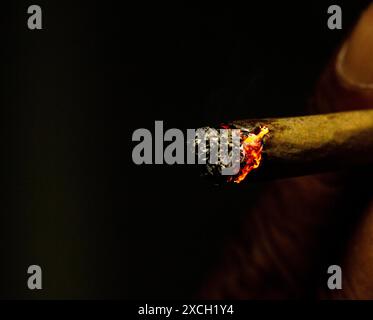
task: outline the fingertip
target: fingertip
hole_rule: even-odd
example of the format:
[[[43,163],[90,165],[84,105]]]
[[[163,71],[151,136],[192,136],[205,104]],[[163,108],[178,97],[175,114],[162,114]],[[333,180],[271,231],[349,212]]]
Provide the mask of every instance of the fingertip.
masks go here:
[[[362,15],[350,36],[341,49],[338,55],[336,68],[339,75],[348,85],[364,89],[373,89],[373,4],[368,7],[368,8]]]

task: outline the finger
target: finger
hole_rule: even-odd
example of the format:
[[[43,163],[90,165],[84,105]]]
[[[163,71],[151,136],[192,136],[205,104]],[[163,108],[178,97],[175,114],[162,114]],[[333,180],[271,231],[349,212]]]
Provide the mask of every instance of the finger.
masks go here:
[[[355,192],[365,194],[370,204],[365,208],[364,213],[354,229],[352,233],[353,235],[350,241],[342,263],[343,279],[343,285],[342,290],[329,291],[324,288],[320,290],[322,298],[373,299],[373,192],[370,191],[369,183],[373,177],[372,170],[366,170],[363,177],[351,187]],[[342,48],[337,61],[337,74],[340,85],[344,87],[344,96],[350,107],[357,108],[361,107],[368,108],[373,108],[373,3],[362,15],[351,36],[345,43]],[[360,203],[356,204],[364,206],[365,199],[361,199]],[[364,179],[367,183],[361,183]]]

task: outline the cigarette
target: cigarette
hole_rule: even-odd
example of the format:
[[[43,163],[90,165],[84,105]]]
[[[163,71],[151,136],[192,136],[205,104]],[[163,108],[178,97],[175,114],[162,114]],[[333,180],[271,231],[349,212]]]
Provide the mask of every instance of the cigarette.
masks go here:
[[[354,111],[284,118],[239,120],[228,123],[225,127],[240,129],[246,132],[251,132],[253,137],[259,137],[255,141],[257,147],[256,160],[255,166],[251,166],[249,170],[251,179],[267,179],[299,176],[337,170],[347,170],[353,167],[373,164],[373,110]],[[225,181],[239,183],[245,179],[248,172],[243,172],[247,159],[250,159],[250,155],[246,154],[243,160],[241,155],[241,169],[236,177],[230,177]]]

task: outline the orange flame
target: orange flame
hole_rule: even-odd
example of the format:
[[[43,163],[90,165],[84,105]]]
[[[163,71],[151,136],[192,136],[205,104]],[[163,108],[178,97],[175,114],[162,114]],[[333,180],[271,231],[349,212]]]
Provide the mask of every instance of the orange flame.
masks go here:
[[[247,175],[253,170],[259,167],[261,160],[262,156],[263,144],[263,140],[264,136],[268,134],[269,130],[267,127],[263,126],[258,134],[250,133],[249,134],[242,143],[243,152],[244,156],[243,162],[246,164],[240,169],[239,175],[234,178],[232,178],[234,183],[239,183],[244,180]]]

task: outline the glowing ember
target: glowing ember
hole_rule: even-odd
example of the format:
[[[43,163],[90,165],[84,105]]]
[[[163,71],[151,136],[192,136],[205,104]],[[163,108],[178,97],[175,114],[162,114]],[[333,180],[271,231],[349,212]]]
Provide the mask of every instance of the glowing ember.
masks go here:
[[[243,140],[241,147],[241,168],[239,173],[237,176],[228,178],[228,181],[232,181],[235,183],[239,183],[244,180],[247,175],[253,170],[259,167],[262,158],[263,140],[264,136],[268,134],[269,131],[267,127],[263,126],[260,130],[258,134],[250,133],[245,132],[247,131],[241,131],[241,140]]]
[[[220,126],[223,129],[232,129],[239,130],[240,137],[239,144],[239,158],[233,156],[233,148],[238,147],[233,144],[232,139],[228,140],[228,149],[230,149],[228,157],[219,155],[217,161],[213,163],[207,161],[211,156],[211,141],[215,138],[219,136],[219,132],[215,129],[208,127],[201,128],[202,132],[202,137],[196,136],[191,147],[195,150],[197,145],[202,153],[198,154],[200,163],[206,163],[204,175],[216,178],[223,177],[223,182],[230,182],[239,183],[244,180],[247,175],[253,170],[257,168],[260,164],[262,156],[263,142],[263,138],[268,134],[269,130],[267,127],[263,126],[258,127],[255,129],[238,128],[234,126],[225,124]],[[233,163],[239,166],[239,170],[237,174],[229,176],[223,174],[223,170],[229,169],[233,167]],[[220,142],[225,141],[220,136],[219,138]],[[205,141],[210,141],[209,145],[203,142]]]

